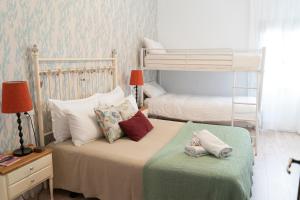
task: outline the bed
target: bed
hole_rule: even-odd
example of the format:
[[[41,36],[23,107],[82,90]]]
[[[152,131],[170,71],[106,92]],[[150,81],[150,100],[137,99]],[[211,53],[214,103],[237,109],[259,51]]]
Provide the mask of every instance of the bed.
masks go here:
[[[176,71],[223,72],[231,72],[233,76],[232,87],[232,96],[228,98],[224,97],[193,97],[189,95],[168,95],[158,98],[146,100],[149,105],[149,112],[150,116],[175,120],[189,120],[209,122],[217,122],[226,123],[230,122],[232,126],[243,124],[247,124],[254,125],[255,129],[255,135],[253,135],[253,144],[255,148],[255,154],[257,154],[257,138],[260,130],[261,120],[261,101],[263,84],[264,64],[266,48],[241,50],[227,49],[168,49],[158,42],[144,37],[144,47],[140,52],[140,62],[143,70]],[[255,79],[255,87],[238,85],[237,76],[240,72],[252,73],[251,77]],[[249,94],[255,94],[255,98],[249,98],[245,101],[238,101],[235,99],[242,99],[238,95],[242,90]],[[255,107],[256,107],[253,114],[247,114]],[[172,96],[172,101],[167,102],[165,101]],[[221,104],[224,108],[224,112],[220,111]],[[246,106],[251,106],[252,108],[245,109]],[[194,109],[199,112],[189,112]],[[231,105],[228,103],[231,98]],[[188,99],[193,103],[187,102]]]
[[[162,118],[180,120],[187,121],[189,120],[199,122],[231,122],[232,118],[232,97],[212,96],[207,96],[187,95],[167,93],[160,96],[145,99],[144,104],[148,109],[148,113],[149,117],[158,118]],[[236,118],[241,120],[246,119],[250,120],[255,121],[255,114],[256,110],[255,106],[247,106],[241,105],[236,107],[236,111],[237,113]],[[235,99],[238,102],[246,102],[254,104],[257,98],[253,97],[246,97],[240,96]]]
[[[170,199],[174,200],[211,199],[224,199],[237,200],[250,199],[252,180],[252,172],[253,156],[250,137],[247,130],[240,128],[224,126],[175,122],[155,119],[150,119],[155,128],[144,138],[140,142],[135,142],[125,138],[120,139],[113,144],[109,144],[103,140],[98,140],[90,143],[79,148],[74,146],[70,141],[49,145],[53,148],[54,180],[54,187],[82,193],[87,197],[97,197],[103,200],[117,199],[128,200],[163,200]],[[205,128],[213,132],[220,138],[232,146],[234,150],[232,156],[226,159],[217,159],[212,156],[206,156],[199,158],[193,158],[184,154],[184,146],[190,138],[192,130]]]
[[[170,199],[175,200],[212,199],[249,200],[251,195],[253,157],[251,139],[247,130],[242,128],[225,126],[178,122],[155,119],[150,119],[154,128],[140,142],[135,142],[124,137],[111,144],[100,138],[80,146],[74,146],[71,140],[47,144],[53,151],[54,187],[84,194],[85,197],[97,197],[103,200],[163,200]],[[91,95],[96,92],[102,91],[109,92],[117,86],[117,62],[115,50],[110,58],[40,58],[37,47],[33,46],[32,53],[34,70],[36,99],[35,103],[40,143],[43,147],[47,143],[47,139],[52,133],[47,102],[48,98],[73,99],[80,99]],[[232,155],[225,159],[218,159],[210,155],[199,158],[190,157],[184,154],[184,147],[191,138],[194,131],[205,129],[210,131],[233,148]],[[76,67],[52,68],[57,65],[64,66],[64,62],[75,62]]]

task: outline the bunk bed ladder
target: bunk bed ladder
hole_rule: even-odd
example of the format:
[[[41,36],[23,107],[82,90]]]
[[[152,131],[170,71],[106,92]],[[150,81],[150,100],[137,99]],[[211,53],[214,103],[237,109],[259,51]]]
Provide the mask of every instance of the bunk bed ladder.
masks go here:
[[[235,122],[250,122],[255,124],[255,135],[251,135],[251,138],[254,149],[255,155],[257,155],[257,140],[259,132],[259,105],[260,87],[260,82],[259,71],[255,72],[256,74],[256,87],[246,87],[238,86],[237,83],[237,73],[239,72],[233,71],[233,76],[232,97],[232,109],[231,122],[231,126],[235,126]],[[248,90],[246,91],[252,90],[256,90],[256,93],[255,102],[251,102],[247,101],[245,102],[241,101],[237,101],[237,91],[235,90]],[[244,118],[238,115],[236,108],[237,105],[250,106],[255,106],[255,109],[254,118]]]

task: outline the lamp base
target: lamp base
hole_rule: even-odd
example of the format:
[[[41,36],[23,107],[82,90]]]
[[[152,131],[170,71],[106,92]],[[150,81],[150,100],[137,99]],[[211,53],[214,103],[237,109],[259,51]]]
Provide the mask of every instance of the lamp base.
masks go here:
[[[23,153],[21,149],[16,149],[13,153],[14,156],[21,157],[29,154],[33,152],[31,148],[29,148],[25,147]]]

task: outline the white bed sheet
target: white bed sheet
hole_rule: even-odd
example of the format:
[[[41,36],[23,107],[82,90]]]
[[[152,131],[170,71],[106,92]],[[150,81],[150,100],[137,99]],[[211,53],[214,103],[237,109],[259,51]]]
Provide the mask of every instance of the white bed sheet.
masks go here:
[[[182,120],[186,120],[208,122],[226,122],[231,121],[232,107],[232,98],[230,97],[195,96],[191,95],[181,95],[168,93],[158,97],[145,99],[145,104],[148,108],[148,115],[153,116],[175,119]],[[235,105],[235,113],[239,113],[235,116],[240,119],[249,119],[254,120],[256,112],[256,107],[252,105]],[[238,97],[234,100],[237,102],[242,102],[255,103],[256,99],[255,97]]]

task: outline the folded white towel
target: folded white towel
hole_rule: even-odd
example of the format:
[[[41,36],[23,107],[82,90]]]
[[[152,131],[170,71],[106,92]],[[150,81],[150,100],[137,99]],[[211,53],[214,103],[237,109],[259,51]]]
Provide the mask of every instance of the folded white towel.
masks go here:
[[[210,153],[214,155],[219,158],[224,158],[229,156],[232,151],[232,147],[231,147],[225,143],[213,134],[207,130],[200,130],[202,131],[197,131],[195,134],[199,139],[202,147]]]
[[[198,138],[196,134],[198,132],[195,133],[194,131],[193,136],[190,143],[191,146],[201,146],[201,142],[199,138]]]
[[[208,153],[202,146],[196,146],[186,145],[185,148],[185,153],[190,156],[195,157],[199,157],[205,155],[209,154]]]

